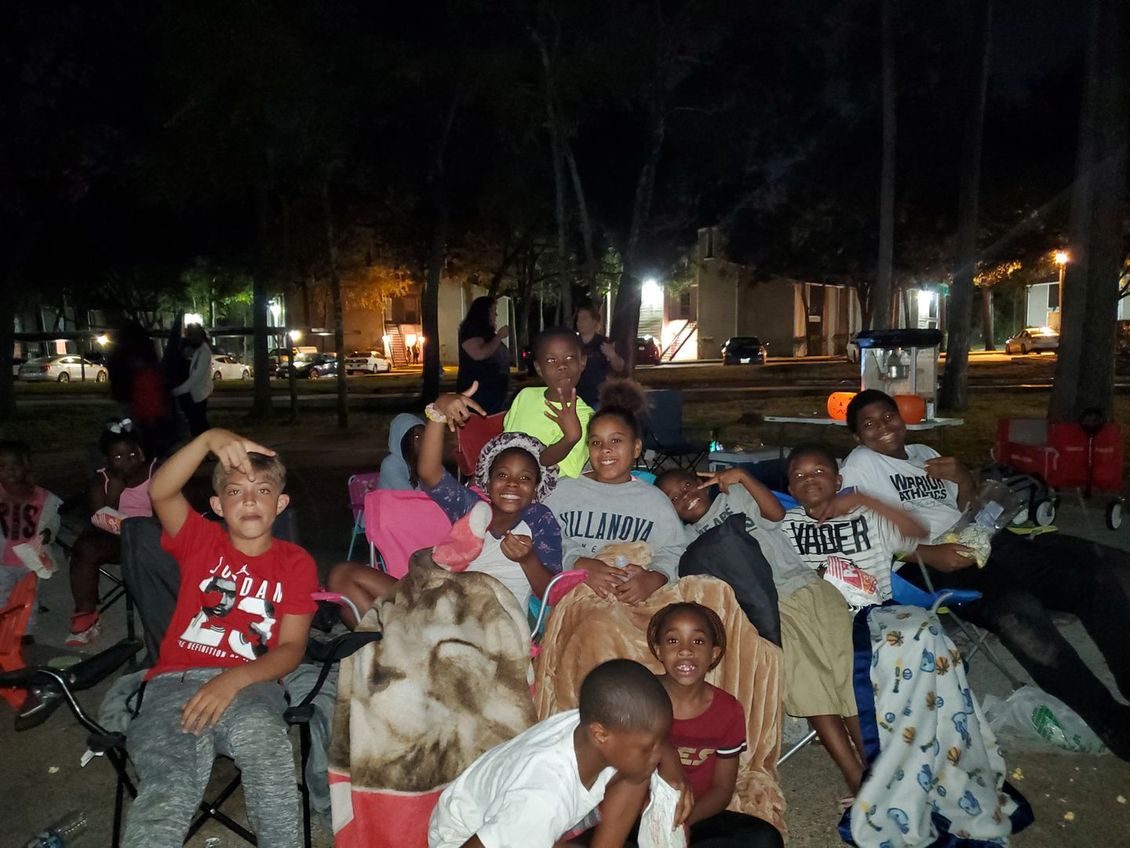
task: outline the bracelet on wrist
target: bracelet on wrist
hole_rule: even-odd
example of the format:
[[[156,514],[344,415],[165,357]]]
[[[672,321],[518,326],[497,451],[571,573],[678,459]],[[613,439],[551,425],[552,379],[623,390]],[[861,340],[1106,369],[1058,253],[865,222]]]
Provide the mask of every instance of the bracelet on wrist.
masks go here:
[[[437,423],[446,423],[448,419],[446,415],[438,409],[435,403],[429,403],[425,408],[425,417],[430,421]]]

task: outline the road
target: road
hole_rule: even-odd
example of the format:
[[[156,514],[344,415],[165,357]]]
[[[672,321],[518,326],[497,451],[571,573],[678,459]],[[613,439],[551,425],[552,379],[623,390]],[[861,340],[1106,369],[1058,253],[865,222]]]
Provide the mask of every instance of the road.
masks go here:
[[[687,401],[725,398],[782,397],[819,394],[858,387],[858,365],[846,362],[842,357],[774,358],[764,367],[725,367],[717,360],[667,364],[637,369],[637,378],[651,388],[679,388]],[[1055,356],[1011,356],[998,352],[975,352],[970,359],[970,391],[1045,392],[1053,387]],[[418,377],[411,373],[349,377],[349,408],[361,411],[375,411],[413,403],[418,396]],[[18,402],[21,408],[36,409],[75,403],[112,411],[117,407],[101,387],[73,384],[66,386],[19,387]],[[209,399],[210,409],[246,409],[252,407],[251,384],[236,381],[222,385]],[[300,380],[298,402],[305,408],[329,409],[337,406],[333,380],[323,380],[315,385]],[[272,380],[272,390],[275,408],[285,408],[290,404],[286,383]],[[1116,380],[1116,391],[1130,393],[1130,378],[1123,376]],[[454,373],[445,373],[444,387],[452,387]],[[523,385],[521,378],[514,379],[518,388]]]

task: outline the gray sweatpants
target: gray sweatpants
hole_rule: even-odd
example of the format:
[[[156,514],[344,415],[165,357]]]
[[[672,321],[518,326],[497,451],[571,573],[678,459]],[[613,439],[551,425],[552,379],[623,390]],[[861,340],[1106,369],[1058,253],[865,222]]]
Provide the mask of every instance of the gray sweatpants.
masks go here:
[[[139,776],[139,791],[127,814],[124,848],[176,848],[182,844],[191,820],[204,794],[217,753],[231,756],[241,771],[248,819],[261,848],[293,848],[300,843],[300,810],[292,748],[282,716],[286,706],[282,685],[266,682],[245,688],[233,700],[216,725],[198,736],[180,731],[182,707],[204,683],[223,670],[219,669],[194,669],[186,672],[159,675],[146,684],[139,714],[130,724],[126,744]]]

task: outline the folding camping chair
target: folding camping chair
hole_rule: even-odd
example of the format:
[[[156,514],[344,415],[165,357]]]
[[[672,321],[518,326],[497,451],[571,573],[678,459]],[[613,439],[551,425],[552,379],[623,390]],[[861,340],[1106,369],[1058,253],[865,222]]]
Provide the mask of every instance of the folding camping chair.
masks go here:
[[[348,479],[348,488],[350,507],[354,520],[346,559],[351,560],[355,544],[359,536],[363,536],[365,527],[364,514],[364,500],[367,493],[378,488],[380,472],[353,473]]]
[[[461,479],[474,479],[478,460],[484,446],[493,438],[503,432],[505,413],[498,413],[493,415],[483,416],[473,415],[456,433],[457,444],[456,449],[456,456],[458,471]]]
[[[17,730],[26,730],[44,723],[63,701],[88,733],[88,746],[93,756],[105,756],[117,772],[112,845],[116,847],[119,842],[126,793],[136,798],[136,783],[130,773],[124,734],[106,732],[81,706],[73,694],[94,686],[129,660],[143,647],[140,641],[127,639],[64,671],[39,666],[0,675],[0,687],[27,687],[40,697],[30,712],[17,716]],[[171,620],[179,587],[179,569],[173,557],[160,547],[161,525],[153,518],[132,518],[123,522],[123,576],[129,588],[145,601],[140,607],[147,644],[159,645]],[[334,663],[369,641],[380,638],[380,634],[364,633],[344,636],[324,643],[311,640],[307,647],[307,659],[322,665],[314,687],[298,704],[290,706],[283,717],[290,725],[299,727],[301,754],[301,777],[298,784],[303,806],[305,847],[311,846],[309,791],[306,781],[306,767],[311,749],[310,721],[314,714],[313,703]],[[194,835],[211,817],[251,844],[256,841],[252,833],[221,810],[224,804],[242,784],[238,771],[215,797],[203,800],[187,834]],[[295,516],[290,510],[282,514],[276,524],[278,538],[297,538]],[[315,593],[314,599],[348,603],[347,599],[328,593]],[[146,583],[134,586],[132,578],[144,576]]]
[[[992,634],[988,631],[962,619],[953,609],[958,603],[948,603],[942,611],[958,628],[970,646],[963,654],[968,661],[979,651],[983,651],[989,660],[1009,681],[1015,689],[1025,685],[1008,667],[1004,660],[997,654],[990,642]],[[930,577],[926,566],[920,557],[916,555],[916,561],[923,580],[930,593],[944,595],[948,592],[957,594],[951,590],[936,590]],[[974,593],[978,600],[981,593]]]
[[[677,390],[652,390],[647,393],[648,409],[643,416],[643,446],[645,451],[654,453],[648,470],[654,473],[661,469],[664,463],[670,459],[679,467],[693,471],[709,450],[709,444],[702,442],[693,442],[687,439],[683,431],[683,394]]]
[[[36,600],[37,575],[29,573],[17,582],[10,593],[6,603],[0,610],[0,671],[7,672],[25,667],[22,655],[22,640]],[[18,708],[23,699],[23,694],[2,689],[0,696],[6,699],[14,708]]]
[[[896,572],[892,572],[892,595],[895,602],[902,605],[920,607],[938,615],[945,604],[947,608],[979,600],[981,596],[979,592],[967,590],[945,590],[938,592],[932,590],[928,592],[916,586],[900,576]],[[817,731],[813,728],[798,742],[778,758],[777,765],[782,765],[797,754],[817,738]],[[971,652],[966,658],[972,657]]]
[[[95,686],[131,659],[143,647],[139,641],[127,639],[65,670],[44,666],[29,667],[0,673],[0,687],[27,688],[54,695],[48,702],[53,706],[35,724],[42,723],[58,705],[65,702],[77,721],[87,732],[88,753],[83,759],[83,766],[90,757],[103,756],[110,762],[117,776],[111,839],[111,848],[119,848],[124,814],[126,794],[135,799],[137,792],[136,779],[131,775],[125,735],[109,731],[97,722],[76,698],[76,693]],[[298,786],[303,812],[303,836],[305,848],[311,848],[312,842],[309,791],[305,775],[311,751],[310,724],[314,716],[313,700],[317,696],[333,666],[365,645],[381,638],[380,632],[350,632],[323,643],[311,641],[306,656],[321,666],[315,685],[299,703],[288,707],[283,716],[288,725],[298,727],[300,740],[300,775]],[[225,813],[221,807],[241,785],[241,776],[238,772],[214,798],[202,800],[187,833],[190,839],[209,819],[213,819],[250,844],[256,844],[256,836]]]
[[[370,548],[370,567],[380,567],[392,577],[399,578],[407,574],[410,556],[420,549],[432,547],[444,539],[451,528],[451,523],[441,508],[426,493],[415,491],[383,490],[378,489],[368,493],[364,498],[365,532]]]

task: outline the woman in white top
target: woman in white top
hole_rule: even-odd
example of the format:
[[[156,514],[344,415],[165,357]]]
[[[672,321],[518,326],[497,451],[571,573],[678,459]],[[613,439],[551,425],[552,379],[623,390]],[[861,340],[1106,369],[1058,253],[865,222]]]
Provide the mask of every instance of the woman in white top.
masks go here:
[[[188,378],[173,390],[173,395],[176,396],[187,419],[191,435],[195,437],[209,429],[206,412],[207,408],[207,401],[213,390],[212,375],[212,353],[205,330],[198,324],[190,324],[185,331],[185,344],[187,351],[191,351]]]

